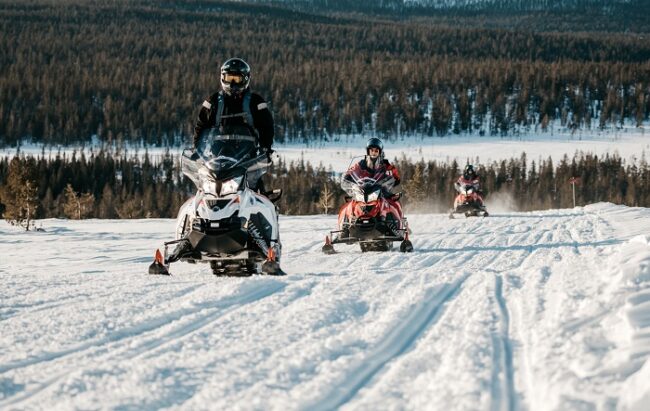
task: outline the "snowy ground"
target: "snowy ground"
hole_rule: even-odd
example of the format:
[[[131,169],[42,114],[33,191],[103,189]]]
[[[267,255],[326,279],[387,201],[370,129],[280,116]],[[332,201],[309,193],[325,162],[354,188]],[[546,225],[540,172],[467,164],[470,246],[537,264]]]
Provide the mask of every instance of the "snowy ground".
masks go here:
[[[391,160],[405,157],[414,161],[424,160],[429,161],[450,162],[454,160],[464,164],[468,161],[477,164],[487,164],[496,161],[518,158],[525,152],[529,161],[546,160],[549,156],[557,163],[567,154],[570,159],[576,154],[618,154],[625,160],[630,162],[639,160],[645,155],[647,161],[650,154],[650,133],[646,133],[644,128],[627,127],[620,130],[582,130],[574,133],[557,131],[553,132],[521,134],[516,136],[498,137],[481,137],[474,135],[439,137],[405,136],[401,138],[385,139],[385,150],[387,158]],[[276,144],[274,148],[279,156],[288,162],[302,160],[341,172],[347,169],[351,158],[363,154],[366,142],[370,136],[360,136],[332,136],[332,141],[307,144],[299,143]],[[36,144],[25,144],[20,148],[21,152],[33,155],[55,155],[60,152],[69,154],[83,150],[89,155],[92,146],[80,147],[44,147]],[[143,155],[146,151],[154,161],[162,156],[166,149],[153,147],[129,147],[125,153],[132,155]],[[16,152],[16,148],[0,148],[0,156],[13,156]],[[182,151],[179,147],[170,151],[176,155]],[[99,144],[95,142],[94,152],[99,149]]]
[[[286,277],[216,278],[205,265],[174,264],[172,278],[145,275],[154,248],[172,235],[172,220],[106,221],[45,220],[46,233],[22,232],[0,222],[0,409],[283,409],[526,410],[648,410],[650,394],[650,210],[601,204],[581,208],[528,213],[495,213],[486,219],[449,219],[444,215],[410,215],[415,253],[407,255],[398,252],[361,254],[355,246],[338,246],[339,254],[327,256],[320,253],[322,238],[335,221],[332,216],[281,217]]]
[[[646,134],[643,129],[624,129],[624,131],[603,133],[593,132],[582,132],[575,134],[555,134],[545,133],[504,137],[453,136],[447,137],[407,137],[393,141],[384,140],[385,155],[391,160],[405,157],[413,161],[434,161],[449,163],[454,160],[460,163],[489,164],[495,161],[507,160],[520,157],[525,152],[529,161],[547,160],[550,156],[556,164],[566,155],[571,158],[576,154],[595,154],[599,156],[617,154],[627,161],[638,161],[645,155],[647,161],[650,154],[650,134]],[[321,164],[326,168],[332,167],[334,171],[343,171],[347,169],[353,156],[363,155],[368,137],[342,137],[340,141],[327,142],[307,146],[303,144],[286,144],[277,146],[277,153],[287,161],[299,161],[303,159],[315,165]]]

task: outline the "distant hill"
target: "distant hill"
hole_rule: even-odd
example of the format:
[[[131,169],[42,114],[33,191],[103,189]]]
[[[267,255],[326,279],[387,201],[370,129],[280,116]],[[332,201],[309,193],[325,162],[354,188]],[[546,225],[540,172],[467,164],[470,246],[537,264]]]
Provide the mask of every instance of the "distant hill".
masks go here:
[[[488,11],[492,10],[516,12],[529,11],[550,11],[587,9],[609,11],[613,11],[623,8],[631,10],[642,6],[643,1],[639,0],[499,0],[271,0],[257,0],[258,3],[268,3],[286,5],[302,9],[328,9],[332,11],[338,11],[350,10],[371,12],[376,11],[406,11],[428,9],[434,10],[477,11]]]
[[[385,13],[353,12],[351,1],[296,2],[280,5],[262,2],[115,0],[106,4],[96,0],[27,0],[23,3],[0,0],[0,137],[0,146],[14,145],[23,140],[67,144],[96,138],[104,142],[141,142],[164,145],[182,145],[191,136],[198,106],[218,87],[218,66],[229,56],[243,56],[254,68],[252,87],[267,99],[275,117],[277,140],[321,140],[337,134],[423,135],[430,136],[457,134],[502,135],[541,130],[558,123],[572,131],[626,125],[640,126],[650,119],[650,22],[644,13],[631,11],[648,7],[647,2],[613,2],[610,11],[595,6],[571,12],[561,11],[436,10],[427,8],[402,14],[389,11],[390,2],[377,2]],[[295,10],[290,5],[328,5],[321,11]],[[358,7],[371,2],[360,0]]]

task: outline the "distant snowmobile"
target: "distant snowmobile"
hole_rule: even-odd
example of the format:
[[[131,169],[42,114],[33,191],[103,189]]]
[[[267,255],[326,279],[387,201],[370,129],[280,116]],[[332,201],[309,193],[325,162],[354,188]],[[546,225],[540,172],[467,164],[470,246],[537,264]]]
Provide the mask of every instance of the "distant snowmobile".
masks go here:
[[[350,174],[351,180],[342,179],[341,186],[350,196],[349,200],[340,208],[338,219],[338,230],[330,232],[322,251],[327,254],[335,253],[333,244],[348,244],[359,243],[362,252],[371,251],[387,251],[391,249],[393,241],[401,241],[400,252],[413,252],[413,247],[409,237],[408,225],[398,202],[399,194],[387,196],[391,191],[395,182],[394,178],[386,172],[385,168],[380,168],[371,175],[365,170],[355,170]]]
[[[164,243],[164,254],[157,250],[155,259],[149,268],[149,273],[169,275],[169,264],[178,261],[209,263],[215,275],[249,275],[259,273],[274,275],[285,275],[280,266],[281,246],[276,208],[274,204],[282,195],[281,190],[272,190],[270,199],[252,190],[271,164],[266,154],[257,155],[254,138],[249,136],[235,136],[211,135],[211,129],[196,151],[184,150],[181,162],[182,172],[192,180],[198,189],[197,193],[182,206],[178,213],[175,240]],[[173,252],[168,252],[170,246],[174,246]]]
[[[454,214],[463,214],[467,217],[475,217],[481,215],[486,218],[489,215],[483,201],[483,199],[477,191],[475,186],[471,184],[456,184],[456,188],[459,193],[455,198],[453,208],[450,212],[449,216],[450,220],[454,218]]]

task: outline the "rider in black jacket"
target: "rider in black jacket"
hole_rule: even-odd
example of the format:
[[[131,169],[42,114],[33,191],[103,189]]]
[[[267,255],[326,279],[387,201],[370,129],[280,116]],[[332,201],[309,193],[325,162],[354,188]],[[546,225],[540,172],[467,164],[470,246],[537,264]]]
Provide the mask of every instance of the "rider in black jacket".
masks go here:
[[[228,134],[249,135],[255,138],[257,145],[260,149],[270,155],[274,136],[274,123],[272,115],[267,103],[260,95],[251,91],[249,87],[250,81],[250,66],[243,60],[239,58],[231,58],[224,63],[221,68],[221,90],[213,94],[202,103],[194,131],[193,142],[195,149],[198,145],[203,130],[214,127],[219,127],[221,134]],[[219,124],[215,123],[219,117]]]

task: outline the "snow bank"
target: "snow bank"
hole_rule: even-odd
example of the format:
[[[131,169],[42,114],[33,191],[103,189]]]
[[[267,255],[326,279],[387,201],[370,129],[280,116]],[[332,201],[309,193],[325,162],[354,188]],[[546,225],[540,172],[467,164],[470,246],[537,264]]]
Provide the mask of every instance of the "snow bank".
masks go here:
[[[641,235],[633,238],[623,245],[620,252],[620,276],[622,292],[626,293],[626,301],[623,311],[629,327],[630,342],[629,351],[630,369],[639,369],[630,376],[621,397],[621,409],[630,410],[647,410],[650,406],[650,344],[650,235]]]

